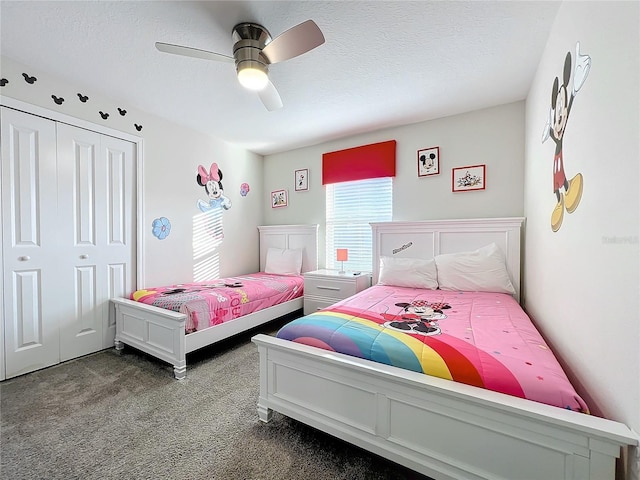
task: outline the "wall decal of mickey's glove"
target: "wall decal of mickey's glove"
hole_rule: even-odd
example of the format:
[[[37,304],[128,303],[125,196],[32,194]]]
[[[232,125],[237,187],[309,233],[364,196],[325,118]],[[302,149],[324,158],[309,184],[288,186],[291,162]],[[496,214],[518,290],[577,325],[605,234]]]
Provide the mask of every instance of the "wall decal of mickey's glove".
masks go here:
[[[542,136],[542,143],[544,143],[550,136],[552,119],[553,117],[553,109],[549,109],[549,114]]]
[[[574,95],[579,91],[587,77],[589,73],[591,65],[591,57],[588,55],[580,55],[580,42],[576,42],[576,46],[575,63],[575,67],[573,81],[573,93]]]

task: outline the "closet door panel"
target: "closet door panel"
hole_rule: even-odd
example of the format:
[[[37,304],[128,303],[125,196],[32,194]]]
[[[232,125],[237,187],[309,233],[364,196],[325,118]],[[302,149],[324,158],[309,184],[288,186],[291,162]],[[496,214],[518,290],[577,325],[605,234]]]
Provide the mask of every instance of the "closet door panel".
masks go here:
[[[61,291],[58,274],[59,268],[59,258],[57,254],[58,234],[56,196],[56,127],[54,122],[3,107],[1,111],[2,165],[1,169],[2,189],[2,229],[3,263],[2,277],[3,299],[2,313],[4,329],[5,369],[7,378],[55,364],[59,362],[59,344],[58,325]]]
[[[101,142],[102,153],[106,174],[102,180],[106,195],[104,203],[99,203],[98,217],[104,216],[105,221],[98,224],[98,242],[104,267],[101,278],[105,321],[103,348],[113,347],[115,334],[114,316],[108,313],[109,304],[108,299],[114,297],[126,297],[134,290],[136,274],[135,265],[136,237],[135,233],[136,217],[135,203],[136,165],[136,149],[134,143],[103,135]]]
[[[63,265],[60,273],[66,286],[65,316],[60,320],[60,356],[63,361],[98,351],[102,348],[104,309],[101,303],[100,280],[97,275],[101,265],[101,256],[98,244],[98,232],[105,220],[99,213],[106,194],[101,180],[106,174],[105,168],[100,159],[100,134],[65,124],[58,124],[57,150],[58,164],[58,216],[61,236],[60,255],[63,260]]]

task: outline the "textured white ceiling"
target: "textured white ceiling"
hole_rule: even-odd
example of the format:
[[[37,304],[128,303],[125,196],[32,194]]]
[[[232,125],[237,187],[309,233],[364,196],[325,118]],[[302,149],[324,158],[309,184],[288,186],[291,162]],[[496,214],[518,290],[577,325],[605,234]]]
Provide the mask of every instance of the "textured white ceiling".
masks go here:
[[[1,55],[82,86],[113,99],[263,154],[270,154],[362,132],[426,120],[519,100],[526,96],[559,5],[558,1],[283,1],[188,2],[184,1],[73,1],[69,2],[1,1]],[[234,65],[159,53],[154,46],[155,41],[179,44],[232,55],[232,26],[247,21],[263,24],[274,37],[306,19],[313,19],[323,32],[327,43],[297,58],[270,66],[270,77],[282,97],[283,109],[267,112],[255,94],[242,88],[236,80]]]

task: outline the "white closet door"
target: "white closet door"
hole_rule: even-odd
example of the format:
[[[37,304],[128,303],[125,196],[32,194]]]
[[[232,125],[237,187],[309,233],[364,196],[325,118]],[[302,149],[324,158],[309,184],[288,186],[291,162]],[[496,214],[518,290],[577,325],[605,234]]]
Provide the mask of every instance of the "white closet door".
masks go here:
[[[58,124],[58,222],[61,236],[60,255],[64,260],[60,275],[62,284],[66,286],[66,311],[60,321],[60,356],[62,361],[97,351],[112,345],[115,334],[115,326],[109,325],[108,300],[111,296],[123,296],[133,287],[134,269],[134,221],[133,199],[135,184],[135,151],[133,143],[64,124]]]
[[[3,312],[5,332],[5,359],[6,377],[10,377],[55,364],[59,362],[59,331],[58,320],[61,314],[61,283],[57,273],[60,269],[58,250],[59,241],[56,196],[57,163],[56,158],[56,129],[55,122],[3,107],[1,111],[2,167],[3,294],[4,298]]]
[[[113,347],[115,338],[115,315],[108,315],[109,299],[115,297],[125,297],[134,290],[137,275],[135,258],[136,246],[136,188],[136,146],[131,142],[107,136],[102,136],[101,143],[102,156],[106,166],[106,175],[102,178],[106,192],[106,200],[101,204],[102,212],[98,214],[105,219],[98,230],[98,245],[100,249],[101,271],[98,278],[104,283],[99,299],[103,306],[104,326],[102,348]]]

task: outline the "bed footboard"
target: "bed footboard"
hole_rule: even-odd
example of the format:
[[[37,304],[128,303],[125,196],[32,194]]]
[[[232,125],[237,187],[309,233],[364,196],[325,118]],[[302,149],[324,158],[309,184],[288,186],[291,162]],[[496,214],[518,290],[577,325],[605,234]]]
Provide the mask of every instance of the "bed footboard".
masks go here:
[[[637,438],[625,425],[603,419],[497,393],[263,335],[257,335],[251,339],[258,347],[260,359],[260,389],[258,411],[260,420],[268,422],[276,411],[436,479],[563,479],[614,479],[615,461],[624,445],[637,445]]]
[[[179,380],[186,377],[186,352],[185,331],[186,315],[121,298],[114,298],[110,300],[114,304],[116,325],[115,348],[120,351],[125,343],[173,365],[175,378]]]

